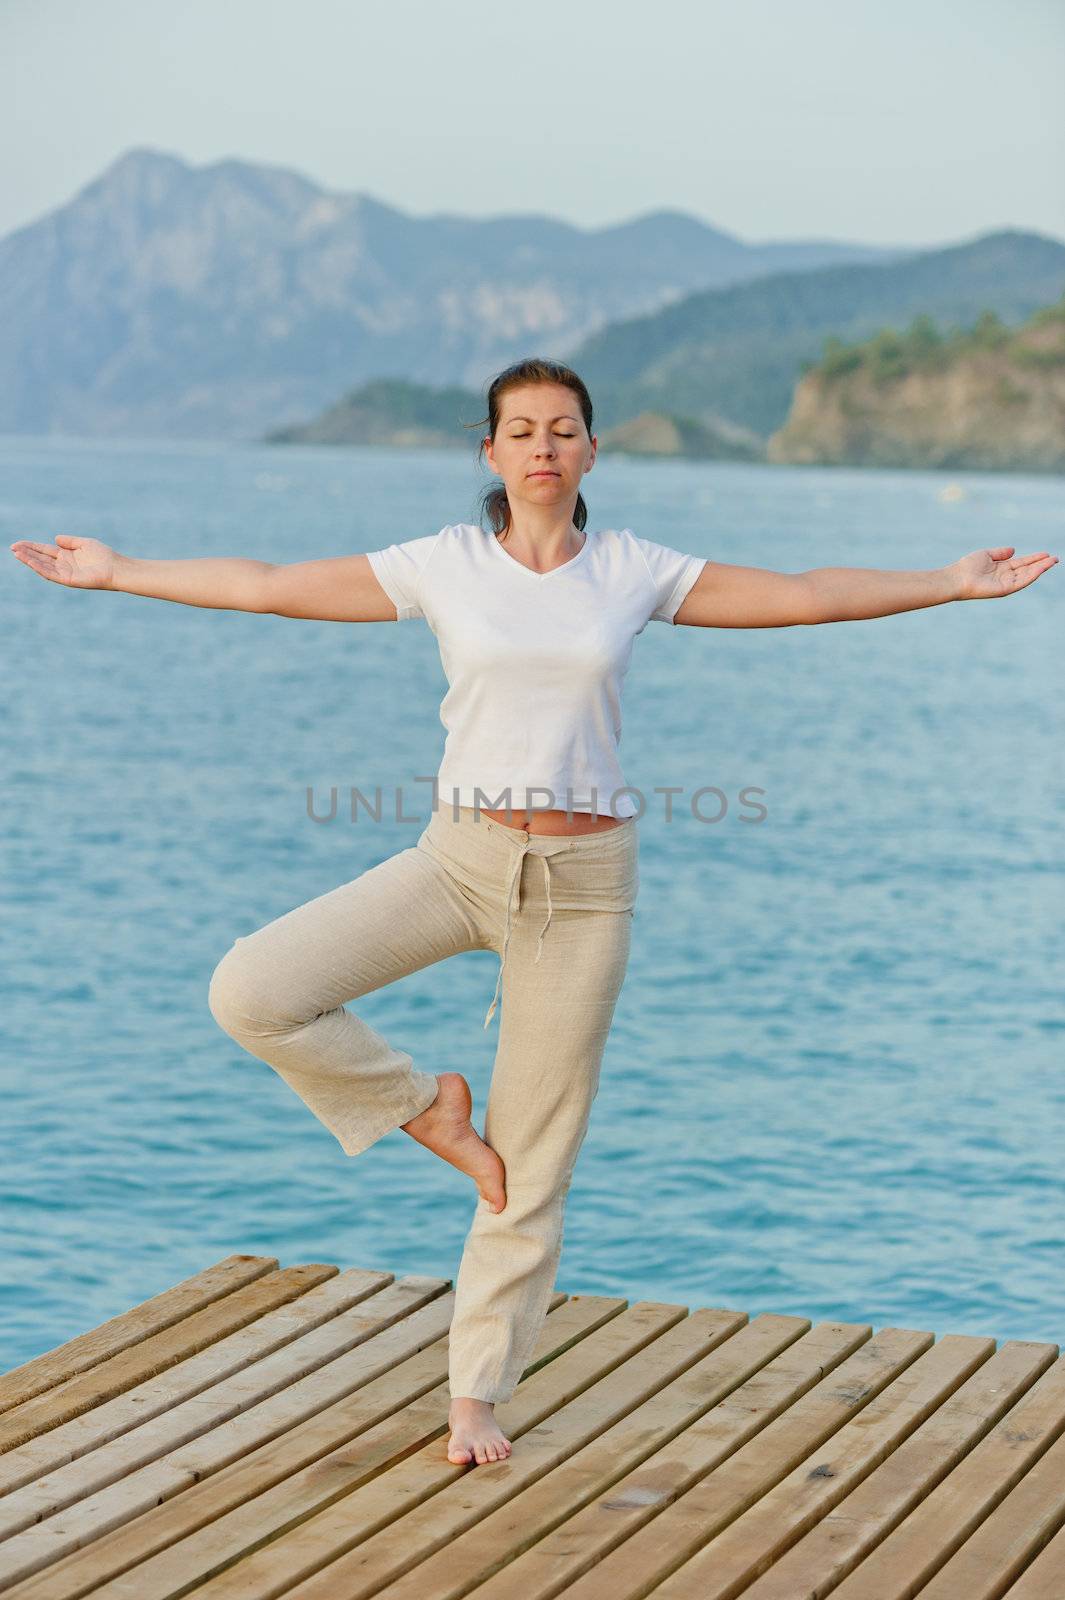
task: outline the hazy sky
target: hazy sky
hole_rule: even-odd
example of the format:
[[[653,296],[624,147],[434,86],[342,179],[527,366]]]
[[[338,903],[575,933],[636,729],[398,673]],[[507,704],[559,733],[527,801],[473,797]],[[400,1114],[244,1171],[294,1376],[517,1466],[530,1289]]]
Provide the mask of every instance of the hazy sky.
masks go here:
[[[942,244],[1008,225],[1065,235],[1065,0],[598,0],[110,0],[0,0],[0,234],[32,220],[65,201],[127,148],[148,145],[199,164],[232,156],[294,168],[328,188],[362,191],[414,214],[541,212],[593,227],[666,206],[683,209],[750,242],[803,236],[888,244]]]

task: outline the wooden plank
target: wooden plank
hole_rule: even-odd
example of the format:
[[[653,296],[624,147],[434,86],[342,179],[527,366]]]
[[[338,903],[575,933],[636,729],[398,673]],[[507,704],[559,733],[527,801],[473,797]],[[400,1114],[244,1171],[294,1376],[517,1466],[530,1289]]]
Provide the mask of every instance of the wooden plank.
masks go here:
[[[213,1521],[199,1532],[93,1593],[96,1600],[157,1600],[186,1593],[248,1553],[343,1498],[354,1521],[363,1525],[377,1507],[377,1521],[390,1521],[399,1510],[433,1494],[441,1479],[469,1470],[446,1462],[448,1388],[444,1382],[401,1417],[389,1419],[385,1427],[314,1463],[311,1469],[293,1473],[259,1496]],[[577,1345],[571,1345],[518,1388],[527,1391],[525,1402],[542,1415],[556,1408],[559,1394],[580,1392],[687,1314],[684,1307],[641,1304],[606,1319]],[[595,1297],[583,1297],[583,1316],[594,1316]],[[549,1316],[539,1342],[549,1338],[554,1316]],[[409,1419],[420,1411],[422,1415],[413,1437]],[[384,1432],[385,1448],[373,1434]]]
[[[352,1555],[323,1569],[315,1580],[288,1591],[304,1600],[328,1595],[333,1584],[349,1596],[387,1595],[389,1600],[432,1599],[469,1594],[480,1583],[491,1593],[501,1570],[543,1531],[554,1527],[689,1424],[810,1328],[806,1318],[763,1316],[751,1327],[742,1327],[684,1371],[655,1388],[635,1381],[644,1358],[632,1357],[618,1373],[554,1413],[545,1425],[522,1436],[521,1448],[504,1470],[470,1476],[357,1548]],[[850,1345],[869,1336],[866,1328],[851,1331]],[[599,1391],[602,1398],[589,1416],[587,1403]],[[667,1346],[668,1334],[648,1354]]]
[[[0,1375],[0,1413],[5,1412],[185,1318],[278,1267],[277,1258],[234,1254],[96,1327]]]
[[[924,1600],[924,1585],[969,1537],[1065,1430],[1065,1359],[1063,1355],[908,1516],[832,1593],[832,1600],[907,1600],[919,1591]]]
[[[385,1274],[353,1270],[328,1281],[163,1374],[0,1458],[0,1469],[11,1468],[0,1503],[0,1539],[8,1538],[79,1502],[269,1396],[349,1350],[383,1326],[446,1290],[447,1281],[418,1278],[413,1295],[407,1289],[382,1301]]]
[[[1065,1594],[1065,1528],[1063,1528],[1025,1570],[1019,1579],[1004,1592],[1003,1600],[1060,1600]]]
[[[763,1380],[756,1376],[617,1484],[601,1505],[600,1519],[617,1526],[620,1544],[567,1587],[566,1600],[620,1600],[627,1594],[643,1594],[701,1546],[707,1537],[744,1510],[861,1411],[934,1343],[930,1332],[888,1328],[865,1341],[843,1364],[807,1388],[789,1405],[780,1395],[789,1388],[784,1371]]]
[[[696,1471],[699,1456],[709,1448],[712,1458],[727,1456],[790,1407],[871,1338],[870,1325],[821,1323],[777,1353],[776,1326],[804,1320],[764,1315],[736,1334],[721,1351],[701,1362],[699,1371],[675,1384],[681,1409],[674,1415],[664,1403],[662,1417],[652,1403],[629,1419],[643,1428],[632,1440],[631,1456],[621,1438],[616,1440],[618,1471],[612,1472],[604,1459],[601,1474],[596,1473],[597,1453],[593,1448],[573,1459],[579,1475],[575,1483],[569,1467],[558,1468],[542,1485],[544,1509],[540,1516],[529,1492],[513,1510],[513,1548],[505,1550],[502,1535],[483,1546],[484,1570],[462,1569],[462,1592],[494,1600],[545,1600],[568,1593],[578,1579],[662,1510]],[[449,1574],[456,1551],[462,1568],[460,1540],[448,1555]],[[616,1443],[614,1429],[601,1440],[605,1451]],[[312,1588],[294,1590],[301,1600],[311,1600]],[[486,1536],[493,1534],[491,1517],[481,1526]],[[583,1456],[592,1470],[583,1483]],[[502,1555],[509,1562],[499,1570],[492,1569]],[[524,1517],[525,1502],[530,1501],[531,1518]],[[678,1478],[678,1456],[684,1456]]]
[[[499,1489],[511,1487],[502,1474],[499,1485],[473,1477],[462,1486],[462,1503],[477,1509],[477,1521],[467,1518],[465,1531],[448,1541],[446,1559],[431,1559],[449,1500],[455,1499],[458,1489],[437,1496],[427,1508],[435,1515],[432,1529],[416,1513],[386,1530],[400,1550],[399,1537],[407,1532],[408,1554],[381,1592],[394,1600],[417,1595],[418,1600],[456,1600],[516,1564],[515,1558],[591,1501],[606,1494],[617,1481],[787,1350],[791,1359],[811,1333],[808,1318],[763,1314],[708,1350],[695,1363],[641,1400],[635,1385],[615,1421],[593,1432],[586,1423],[584,1395],[551,1418],[549,1426],[524,1435],[517,1465],[526,1470],[529,1451],[538,1451],[547,1469],[505,1499]],[[817,1375],[869,1337],[869,1327],[833,1328],[829,1341],[815,1339]],[[349,1568],[340,1561],[321,1574],[320,1594],[331,1576],[348,1588]],[[637,1357],[617,1374],[617,1387],[637,1365]],[[522,1580],[518,1593],[531,1593]],[[567,1411],[573,1415],[567,1430]]]
[[[0,1450],[8,1450],[80,1414],[172,1366],[238,1328],[243,1327],[277,1305],[293,1300],[321,1281],[336,1275],[338,1268],[328,1264],[312,1264],[271,1271],[171,1325],[15,1407],[0,1416]]]
[[[434,1581],[453,1573],[464,1530],[480,1528],[485,1514],[512,1501],[520,1517],[533,1484],[643,1402],[644,1416],[665,1386],[679,1379],[745,1324],[745,1314],[704,1308],[691,1316],[672,1316],[680,1308],[655,1306],[652,1326],[666,1324],[656,1336],[635,1345],[619,1365],[609,1347],[621,1338],[627,1318],[620,1317],[582,1347],[582,1356],[606,1366],[605,1373],[575,1393],[570,1361],[556,1361],[525,1381],[511,1401],[496,1414],[517,1445],[511,1460],[488,1468],[448,1463],[438,1440],[390,1469],[359,1493],[343,1498],[196,1589],[207,1600],[252,1599],[291,1594],[298,1581],[319,1574],[308,1593],[354,1596],[394,1591],[390,1581],[407,1572],[417,1597],[435,1595]],[[788,1341],[809,1325],[801,1319],[789,1319]],[[412,1508],[403,1516],[398,1508],[413,1499]],[[409,1590],[402,1578],[395,1592]],[[380,1529],[365,1538],[366,1527]]]
[[[516,1446],[508,1460],[475,1467],[446,1462],[450,1281],[350,1271],[319,1263],[278,1270],[275,1258],[234,1255],[0,1378],[0,1589],[8,1600],[172,1600],[191,1593],[206,1600],[582,1600],[948,1600],[1065,1600],[1065,1362],[1056,1345],[987,1339],[838,1324],[714,1309],[555,1294],[536,1350],[500,1420]]]
[[[165,1461],[184,1474],[185,1489],[144,1515],[139,1515],[5,1592],[5,1600],[69,1600],[84,1595],[211,1522],[222,1511],[240,1505],[298,1470],[355,1440],[370,1475],[385,1468],[391,1459],[410,1453],[441,1432],[440,1384],[447,1374],[447,1333],[455,1299],[451,1292],[266,1403],[274,1414],[286,1406],[302,1409],[304,1418],[257,1447],[253,1442],[259,1407],[171,1454]],[[565,1350],[583,1335],[620,1313],[625,1301],[556,1294],[534,1362],[549,1359],[551,1349]],[[197,1480],[222,1451],[228,1452],[231,1462],[202,1483]],[[339,1380],[347,1386],[339,1399],[333,1388]],[[50,1520],[62,1530],[62,1517]]]
[[[922,1590],[921,1600],[999,1600],[1005,1586],[1014,1581],[1065,1525],[1065,1435],[1061,1436],[1030,1468],[1028,1472]]]
[[[1008,1341],[867,1477],[761,1577],[743,1591],[745,1600],[793,1600],[796,1595],[834,1589],[929,1493],[1054,1362],[1058,1346],[1024,1341]]]
[[[130,1471],[60,1514],[50,1516],[0,1546],[0,1570],[11,1584],[92,1543],[211,1476],[324,1410],[406,1355],[438,1340],[449,1324],[452,1298],[434,1306],[449,1281],[417,1277],[379,1292],[365,1308],[356,1309],[269,1358],[252,1371],[238,1374],[224,1382],[222,1395],[198,1395],[170,1415],[163,1416],[107,1448],[106,1453],[129,1452]],[[138,1469],[138,1449],[154,1458]],[[92,1566],[99,1557],[90,1552],[84,1559]]]
[[[669,1574],[655,1592],[666,1600],[733,1600],[905,1439],[995,1351],[994,1339],[947,1334],[830,1438],[793,1469],[740,1510],[729,1491],[733,1464],[726,1464],[719,1484],[698,1486],[691,1497],[704,1519],[699,1548],[680,1566],[670,1557]],[[720,1514],[731,1499],[727,1524]]]

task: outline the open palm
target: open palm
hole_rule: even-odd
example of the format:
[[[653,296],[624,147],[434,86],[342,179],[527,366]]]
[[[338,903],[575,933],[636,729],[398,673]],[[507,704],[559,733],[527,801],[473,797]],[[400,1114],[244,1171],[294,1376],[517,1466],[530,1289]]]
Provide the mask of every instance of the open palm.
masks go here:
[[[959,577],[961,586],[961,599],[997,598],[1017,591],[1027,586],[1058,561],[1058,557],[1045,552],[1020,556],[1015,555],[1014,547],[999,547],[972,553],[952,564]]]
[[[14,555],[26,565],[50,581],[77,588],[98,589],[109,587],[114,571],[114,551],[98,539],[60,534],[56,536],[56,544],[50,544],[24,540],[15,541],[10,547]]]

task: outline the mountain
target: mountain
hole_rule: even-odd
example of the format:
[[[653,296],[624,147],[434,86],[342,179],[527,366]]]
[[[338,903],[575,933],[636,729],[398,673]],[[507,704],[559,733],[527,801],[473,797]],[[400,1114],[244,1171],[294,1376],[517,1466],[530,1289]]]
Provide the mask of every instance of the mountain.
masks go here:
[[[828,337],[854,341],[870,337],[887,323],[903,323],[922,313],[954,324],[973,321],[986,309],[1015,324],[1060,296],[1065,288],[1065,243],[1040,235],[1007,229],[953,247],[923,252],[886,263],[822,267],[813,271],[780,273],[723,289],[697,293],[655,313],[622,320],[593,335],[566,357],[590,387],[603,426],[614,426],[648,409],[710,420],[723,416],[764,436],[783,426],[803,364],[818,358]]]
[[[485,416],[485,402],[477,392],[452,386],[436,388],[396,379],[372,380],[347,394],[308,423],[292,425],[267,432],[263,442],[275,444],[354,445],[380,445],[402,447],[475,447],[485,429],[468,427]]]
[[[767,455],[774,462],[1065,472],[1065,297],[1012,331],[991,314],[985,314],[972,329],[943,333],[928,317],[917,318],[903,334],[886,328],[870,341],[848,346],[837,340],[800,382],[786,426],[770,438]]]
[[[663,210],[611,227],[587,230],[541,215],[510,215],[480,221],[446,213],[414,218],[367,195],[329,192],[294,172],[230,159],[197,168],[170,154],[141,149],[128,152],[67,204],[0,241],[0,431],[241,438],[309,416],[358,383],[380,376],[479,387],[499,367],[527,353],[559,356],[611,321],[658,309],[699,289],[751,280],[786,269],[800,274],[840,263],[901,259],[911,252],[819,241],[752,245],[677,211]]]
[[[464,448],[473,450],[485,432],[485,401],[478,392],[455,387],[434,388],[401,380],[380,379],[361,385],[305,424],[288,426],[266,433],[264,442],[275,444]],[[683,456],[702,459],[752,460],[765,458],[762,439],[722,419],[709,422],[647,412],[598,436],[601,447],[613,453]]]
[[[703,460],[754,461],[765,459],[764,441],[756,434],[724,419],[694,419],[663,412],[646,411],[600,434],[601,447],[613,454],[629,454],[645,456],[672,456]]]
[[[954,326],[990,311],[1016,323],[1059,296],[1065,286],[1065,244],[1037,235],[1008,230],[957,246],[875,266],[829,267],[774,275],[758,281],[689,297],[653,315],[625,320],[604,329],[567,357],[589,385],[595,406],[595,427],[604,444],[616,449],[731,459],[755,459],[764,454],[765,437],[784,425],[797,381],[830,340],[865,338],[889,323],[935,312]],[[359,409],[381,403],[379,442],[400,442],[387,398],[382,392],[341,403],[310,423],[287,430],[288,437],[341,442],[369,442],[370,416]],[[440,442],[459,442],[450,413],[432,423],[445,431]]]

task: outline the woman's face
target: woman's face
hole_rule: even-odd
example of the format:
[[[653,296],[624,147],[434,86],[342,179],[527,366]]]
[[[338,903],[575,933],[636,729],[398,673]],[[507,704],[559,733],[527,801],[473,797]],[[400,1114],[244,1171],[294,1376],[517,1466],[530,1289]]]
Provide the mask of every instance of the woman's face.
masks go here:
[[[490,467],[503,478],[512,507],[519,501],[541,506],[575,505],[581,479],[594,463],[597,449],[596,436],[589,438],[576,393],[564,386],[542,383],[508,389],[501,398],[499,420],[494,442],[486,439],[486,454]]]

